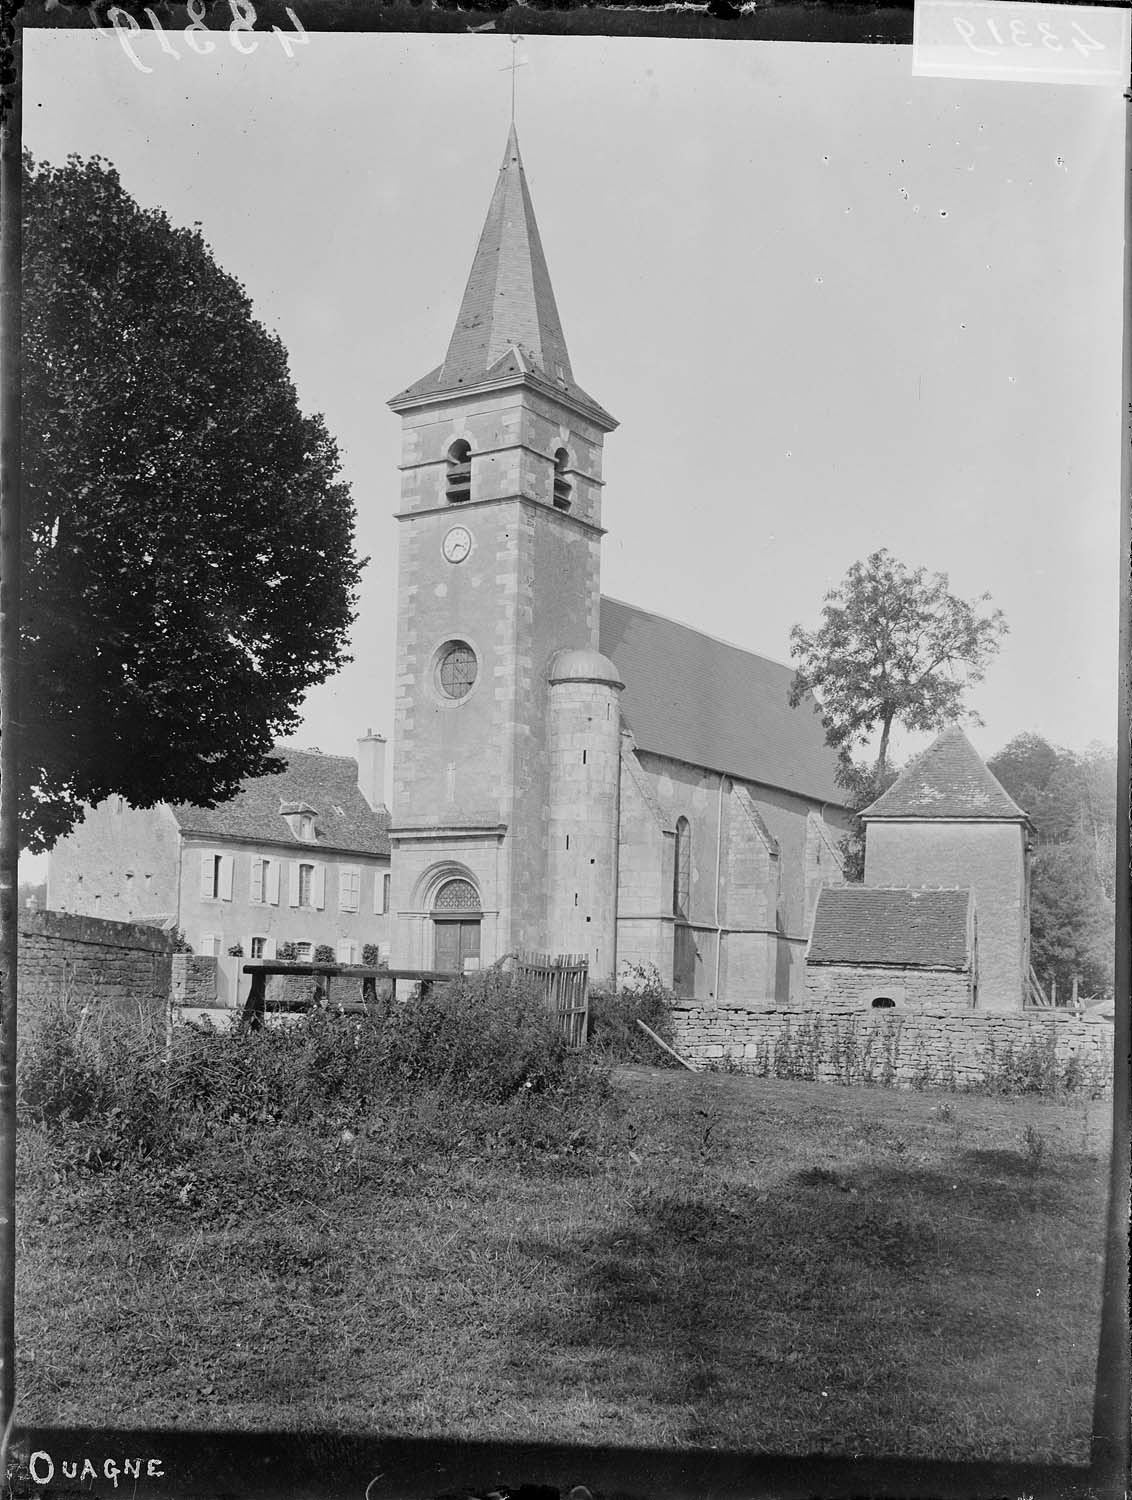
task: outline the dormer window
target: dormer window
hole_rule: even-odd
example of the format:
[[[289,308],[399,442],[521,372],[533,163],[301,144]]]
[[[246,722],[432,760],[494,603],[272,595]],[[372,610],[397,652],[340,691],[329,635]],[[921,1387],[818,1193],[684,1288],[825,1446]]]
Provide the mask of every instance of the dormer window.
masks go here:
[[[315,809],[305,802],[282,802],[280,808],[280,813],[286,821],[294,837],[301,842],[312,843],[317,842],[316,817]]]
[[[447,453],[446,497],[448,503],[460,503],[468,501],[471,495],[471,446],[466,440],[461,439],[453,442]]]
[[[568,475],[569,456],[566,448],[561,448],[556,451],[554,458],[553,500],[555,507],[561,510],[569,510],[572,502],[572,485]]]

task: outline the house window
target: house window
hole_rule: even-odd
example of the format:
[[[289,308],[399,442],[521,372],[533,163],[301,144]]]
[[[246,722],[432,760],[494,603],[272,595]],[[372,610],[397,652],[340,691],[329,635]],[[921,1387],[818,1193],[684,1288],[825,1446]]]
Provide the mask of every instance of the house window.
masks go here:
[[[298,898],[297,905],[301,907],[311,907],[313,903],[313,891],[314,865],[301,863],[298,868]]]
[[[307,940],[295,943],[296,961],[303,962],[309,962],[313,954],[313,944]]]
[[[554,458],[553,501],[555,507],[561,510],[570,510],[572,494],[572,485],[568,476],[569,455],[565,448],[559,448],[556,452]]]
[[[347,939],[340,939],[337,945],[337,961],[341,964],[351,965],[358,963],[358,946],[355,941]]]
[[[198,946],[201,955],[219,957],[221,952],[221,937],[216,934],[204,934]]]
[[[208,900],[232,900],[232,875],[233,867],[232,856],[219,854],[209,851],[201,854],[200,881],[200,893],[202,898]]]
[[[344,868],[339,871],[339,909],[344,912],[358,912],[360,904],[361,871],[357,869]]]
[[[266,904],[278,901],[278,864],[267,858],[253,858],[251,865],[250,899],[253,904]]]
[[[446,489],[446,498],[449,503],[461,503],[469,500],[471,492],[471,446],[465,439],[456,440],[450,447],[447,456]]]
[[[690,824],[686,817],[681,817],[676,823],[673,895],[673,913],[679,920],[688,921],[690,912],[691,853]]]
[[[310,814],[300,815],[299,822],[298,837],[305,842],[313,842],[315,838],[315,823],[314,816]]]
[[[466,642],[455,641],[442,648],[437,667],[437,679],[441,691],[447,698],[460,699],[467,695],[476,681],[477,673],[477,660],[474,652]]]
[[[382,876],[382,885],[381,908],[382,914],[388,913],[390,908],[391,894],[391,873],[385,872]]]
[[[252,936],[249,941],[249,956],[252,960],[265,958],[266,938],[263,936]]]

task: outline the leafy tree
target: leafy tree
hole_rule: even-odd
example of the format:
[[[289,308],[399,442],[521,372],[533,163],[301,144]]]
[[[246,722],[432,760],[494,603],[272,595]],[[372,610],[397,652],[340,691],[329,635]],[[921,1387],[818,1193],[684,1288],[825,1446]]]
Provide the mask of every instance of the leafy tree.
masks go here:
[[[981,680],[1007,628],[1002,611],[979,612],[989,595],[967,602],[950,594],[946,574],[930,574],[923,568],[910,569],[882,549],[852,566],[841,584],[826,595],[820,628],[811,632],[796,624],[791,631],[791,655],[797,664],[789,701],[796,706],[806,693],[813,692],[821,705],[828,743],[846,756],[881,731],[873,766],[879,778],[887,769],[890,734],[896,722],[911,730],[935,730],[964,716],[963,699],[968,686]]]
[[[1034,733],[1018,736],[987,763],[993,774],[1030,817],[1036,830],[1031,897],[1031,956],[1035,970],[1047,985],[1053,979],[1064,994],[1069,990],[1076,974],[1085,993],[1104,993],[1113,980],[1116,804],[1116,758],[1114,753],[1094,744],[1083,756],[1053,745]]]
[[[838,846],[842,857],[844,877],[847,881],[861,883],[864,879],[866,844],[866,829],[858,814],[880,797],[897,780],[898,768],[888,762],[882,770],[875,766],[854,763],[848,753],[842,751],[834,777],[847,794],[847,805],[850,811],[849,828],[840,840]]]
[[[24,327],[22,707],[22,843],[45,849],[77,822],[82,806],[117,792],[138,807],[168,799],[212,806],[232,795],[243,778],[278,768],[272,742],[296,729],[302,695],[343,665],[361,564],[353,554],[353,506],[322,418],[301,413],[281,342],[256,322],[242,286],[217,266],[198,229],[175,228],[162,211],[141,208],[123,189],[111,164],[71,157],[62,168],[24,158]]]

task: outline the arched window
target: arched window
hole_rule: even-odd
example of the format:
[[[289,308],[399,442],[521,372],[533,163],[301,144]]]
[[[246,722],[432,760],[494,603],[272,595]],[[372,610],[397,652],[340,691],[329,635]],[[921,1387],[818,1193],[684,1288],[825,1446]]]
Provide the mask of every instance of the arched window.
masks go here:
[[[460,439],[452,443],[447,453],[446,498],[449,503],[461,503],[469,500],[471,493],[471,446],[466,440]]]
[[[895,1008],[895,1001],[890,997],[881,996],[873,999],[871,1003],[872,1008],[880,1009]]]
[[[568,476],[569,454],[565,448],[558,448],[554,457],[553,501],[556,508],[563,510],[570,510],[572,496],[572,485]]]
[[[687,921],[690,915],[691,855],[690,825],[687,818],[681,816],[676,823],[673,893],[673,911],[677,919]]]
[[[480,959],[481,899],[472,881],[457,876],[446,881],[439,887],[433,900],[432,915],[434,930],[434,966],[439,971],[459,973],[469,969],[478,969]]]
[[[478,665],[475,653],[466,642],[454,641],[442,648],[437,661],[437,681],[441,692],[448,698],[457,699],[463,698],[469,693],[477,678]]]

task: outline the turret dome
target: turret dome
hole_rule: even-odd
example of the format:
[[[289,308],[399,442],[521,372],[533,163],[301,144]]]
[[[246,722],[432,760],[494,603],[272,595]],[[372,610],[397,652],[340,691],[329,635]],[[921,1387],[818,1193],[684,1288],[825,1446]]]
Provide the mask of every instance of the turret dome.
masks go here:
[[[621,688],[625,685],[618,669],[613,662],[596,651],[588,649],[565,649],[556,653],[551,662],[548,677],[550,684],[573,681],[602,683]]]

